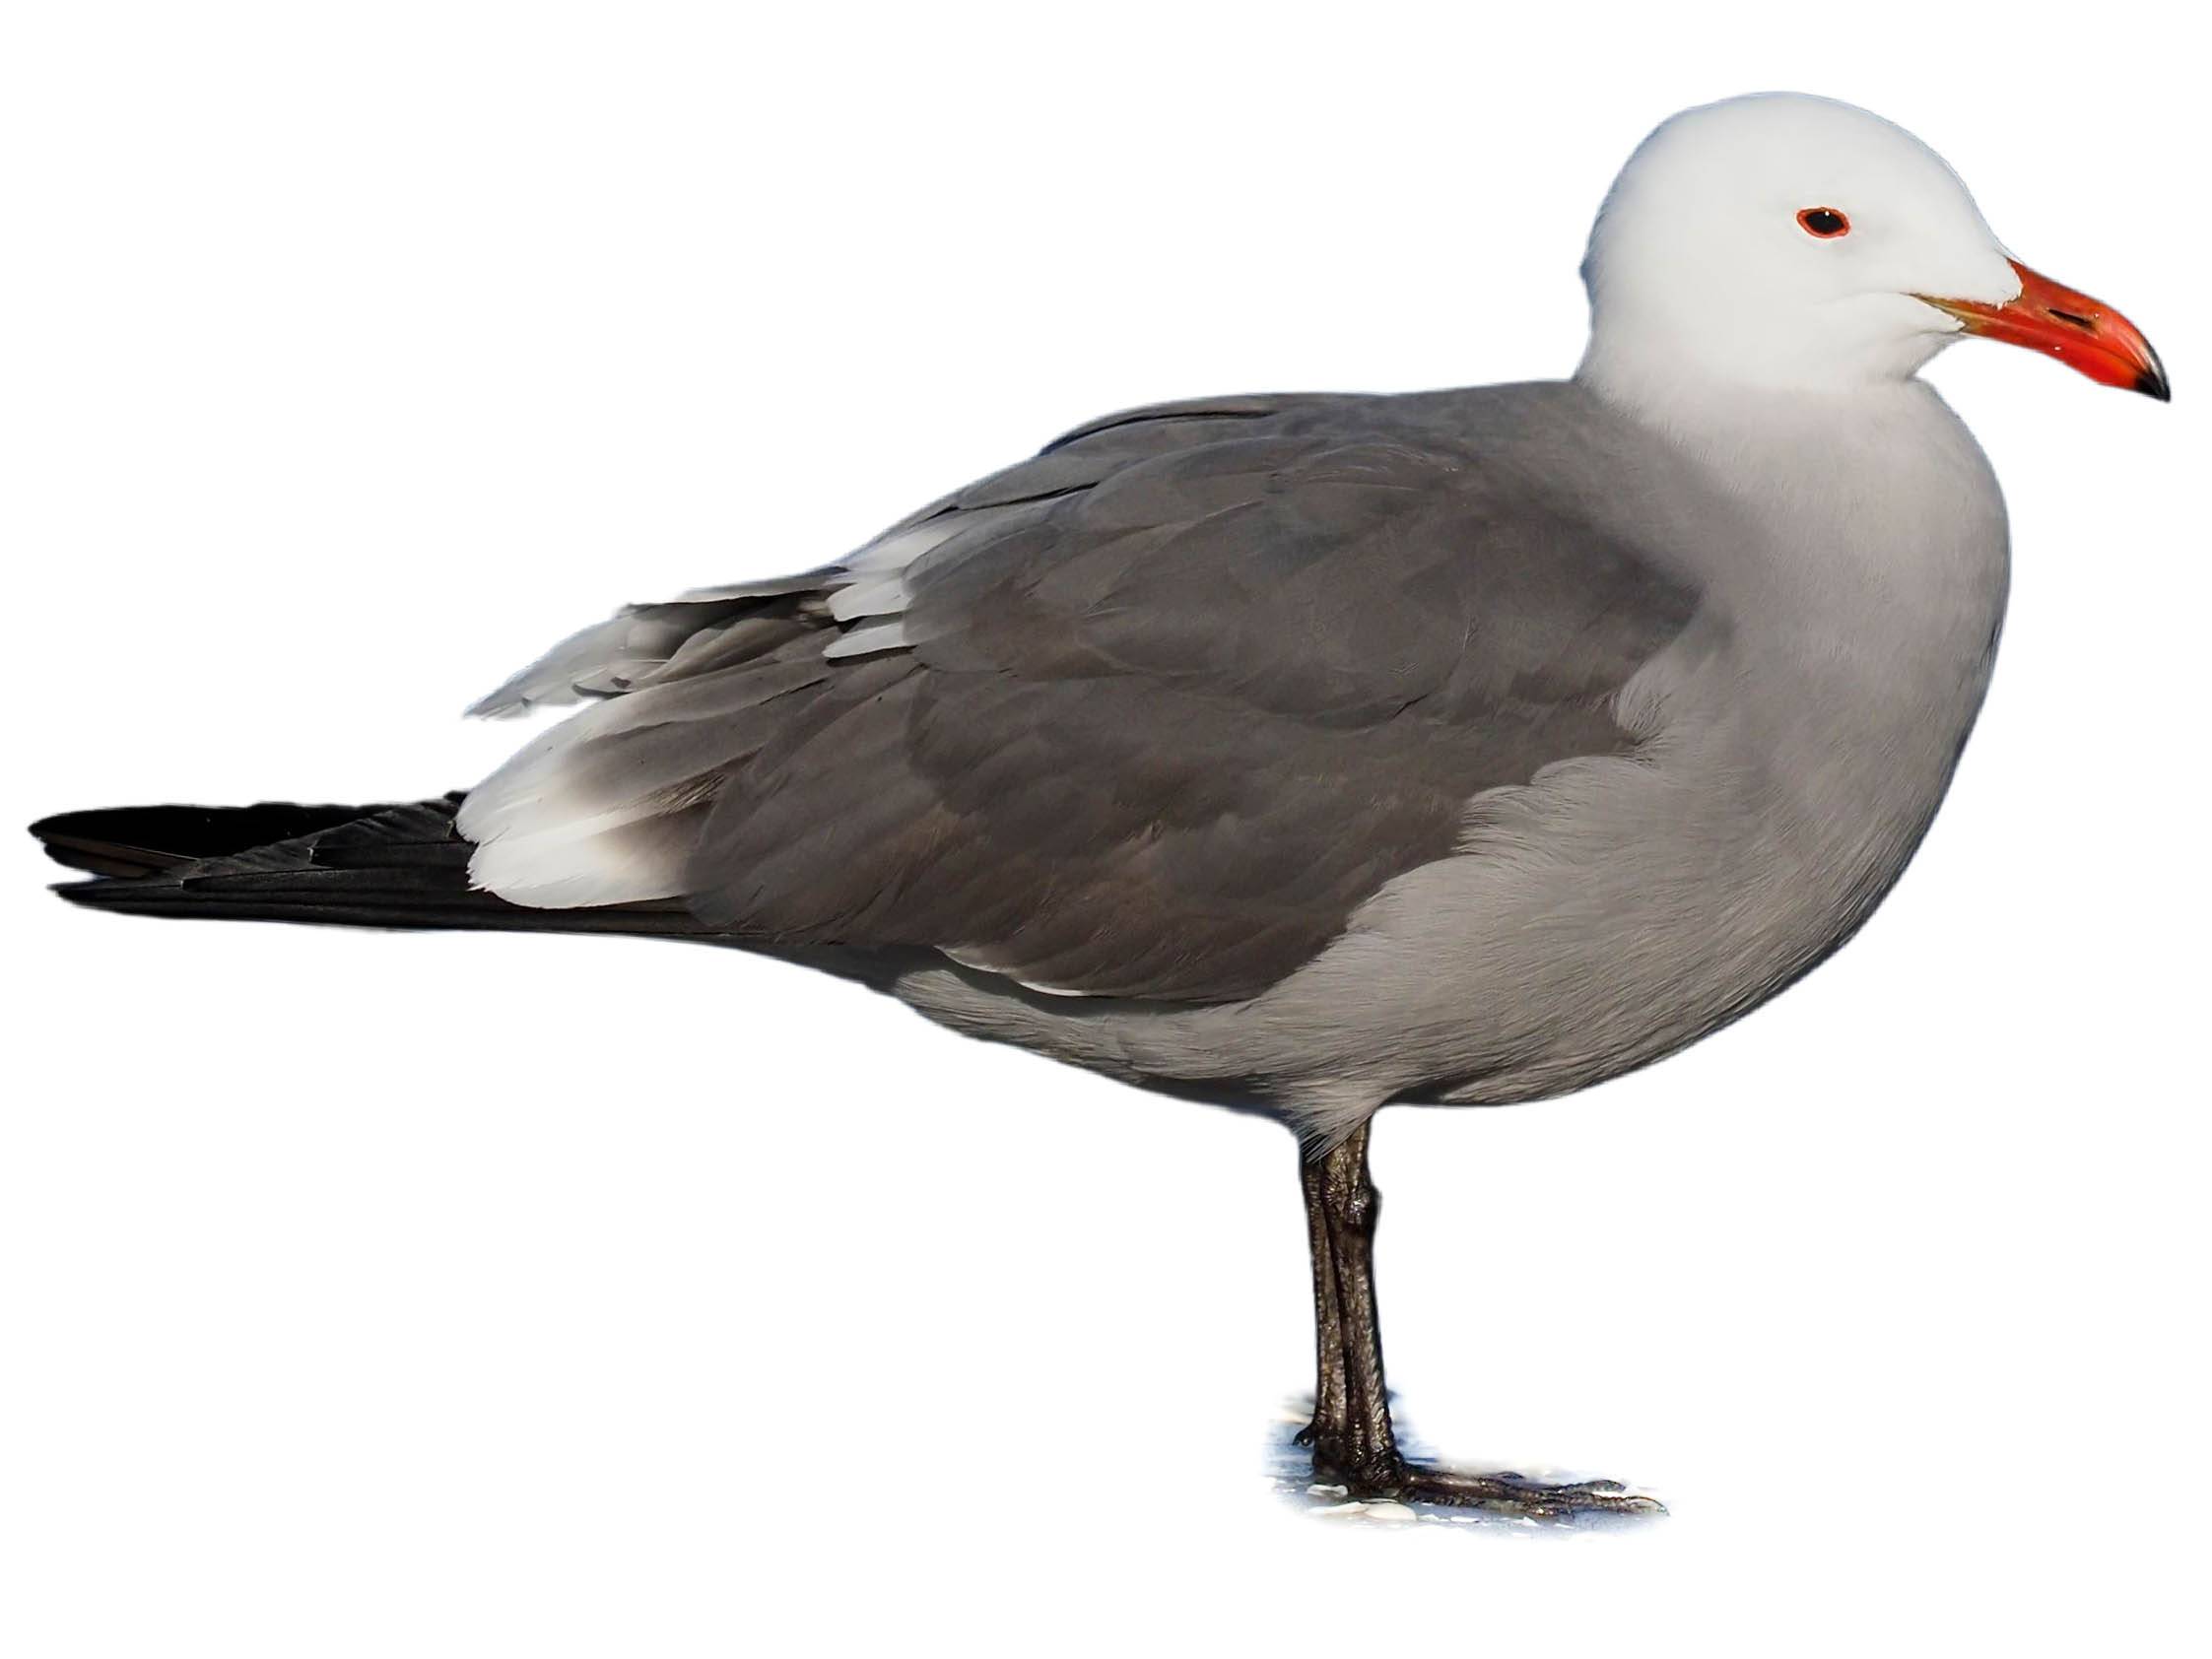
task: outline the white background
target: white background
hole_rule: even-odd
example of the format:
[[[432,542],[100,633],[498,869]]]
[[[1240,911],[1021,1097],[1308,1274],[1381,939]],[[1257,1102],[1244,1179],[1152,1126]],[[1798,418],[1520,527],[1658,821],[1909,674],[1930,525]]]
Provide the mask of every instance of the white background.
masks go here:
[[[1992,453],[2015,513],[2018,596],[1990,707],[1925,853],[1860,942],[1773,1008],[1681,1058],[1573,1102],[1496,1113],[1390,1111],[1376,1133],[1392,1376],[1420,1432],[1453,1455],[1631,1477],[1674,1505],[1663,1526],[1595,1539],[1348,1529],[1293,1514],[1262,1491],[1263,1434],[1307,1377],[1307,1291],[1291,1142],[1268,1123],[1149,1096],[953,1037],[863,992],[742,958],[637,942],[407,936],[138,922],[66,911],[27,840],[6,851],[8,1091],[0,1157],[0,1648],[20,1658],[1406,1649],[1725,1654],[2179,1652],[2197,1640],[2206,1555],[2202,1024],[2206,131],[2198,57],[2166,8],[1661,7],[673,8],[383,4],[16,7],[0,42],[10,817],[131,800],[372,799],[467,784],[518,736],[452,716],[551,638],[628,599],[813,564],[1093,413],[1162,397],[1266,388],[1400,388],[1565,373],[1580,349],[1579,242],[1608,177],[1648,125],[1685,103],[1772,85],[1834,93],[1898,118],[1947,154],[2021,257],[2126,309],[2163,348],[2180,399],[2166,409],[1986,344],[1951,352],[1932,372]]]

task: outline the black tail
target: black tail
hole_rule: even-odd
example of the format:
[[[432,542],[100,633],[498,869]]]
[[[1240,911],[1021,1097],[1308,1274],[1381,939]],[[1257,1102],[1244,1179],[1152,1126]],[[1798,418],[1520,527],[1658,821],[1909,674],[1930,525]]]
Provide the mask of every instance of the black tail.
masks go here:
[[[463,797],[456,794],[412,804],[347,806],[271,803],[235,808],[160,806],[59,814],[30,827],[55,860],[96,879],[59,885],[53,891],[76,904],[134,913],[407,928],[490,928],[499,930],[619,932],[703,937],[707,932],[680,909],[628,904],[557,911],[518,906],[468,886],[470,844],[459,836],[452,821]]]

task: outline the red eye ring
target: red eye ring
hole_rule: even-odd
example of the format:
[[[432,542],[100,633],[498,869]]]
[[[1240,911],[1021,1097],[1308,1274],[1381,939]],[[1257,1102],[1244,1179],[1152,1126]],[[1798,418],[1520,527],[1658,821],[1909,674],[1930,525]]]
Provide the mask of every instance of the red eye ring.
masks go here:
[[[1798,224],[1809,234],[1822,239],[1833,239],[1846,234],[1850,229],[1848,217],[1839,210],[1829,207],[1813,207],[1798,211],[1796,217]]]

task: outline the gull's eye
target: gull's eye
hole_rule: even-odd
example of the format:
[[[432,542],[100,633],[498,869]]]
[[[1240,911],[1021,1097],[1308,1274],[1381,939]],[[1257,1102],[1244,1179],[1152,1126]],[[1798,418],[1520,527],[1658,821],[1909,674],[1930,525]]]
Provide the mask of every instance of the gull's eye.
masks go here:
[[[1825,239],[1831,239],[1844,235],[1850,229],[1849,219],[1842,211],[1829,207],[1814,207],[1799,211],[1796,217],[1801,228],[1811,235]]]

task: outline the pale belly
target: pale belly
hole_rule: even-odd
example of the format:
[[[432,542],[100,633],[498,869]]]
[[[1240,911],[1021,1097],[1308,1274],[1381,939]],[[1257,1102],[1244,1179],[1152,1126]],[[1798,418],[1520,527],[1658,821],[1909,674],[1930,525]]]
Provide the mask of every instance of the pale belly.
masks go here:
[[[1337,1065],[1391,1084],[1391,1097],[1498,1104],[1571,1092],[1654,1061],[1736,1019],[1786,987],[1846,941],[1891,891],[1939,809],[1987,682],[1994,625],[1974,619],[1913,671],[1870,676],[1844,658],[1805,668],[1776,654],[1762,664],[1714,655],[1673,689],[1674,716],[1639,758],[1569,762],[1528,786],[1472,803],[1463,855],[1410,874],[1357,919],[1355,934],[1270,996],[1286,1025],[1338,1025]]]

